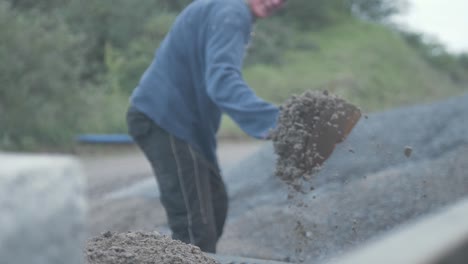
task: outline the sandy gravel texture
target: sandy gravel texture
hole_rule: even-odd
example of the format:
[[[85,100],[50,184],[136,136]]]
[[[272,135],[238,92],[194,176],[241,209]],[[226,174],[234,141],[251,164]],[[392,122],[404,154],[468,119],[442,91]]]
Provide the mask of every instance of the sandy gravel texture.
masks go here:
[[[343,99],[326,91],[308,91],[298,96],[293,96],[280,106],[280,115],[278,119],[278,124],[271,134],[275,152],[278,155],[275,174],[297,191],[306,192],[311,188],[305,188],[305,183],[309,181],[313,174],[331,154],[336,144],[343,141],[351,129],[361,116],[360,110],[355,106],[347,102]]]
[[[293,201],[287,201],[284,193],[277,203],[265,203],[249,210],[237,217],[229,224],[219,250],[233,254],[240,254],[245,256],[298,261],[303,260],[307,263],[317,263],[338,255],[360,244],[370,238],[382,234],[407,221],[434,211],[468,195],[468,161],[468,145],[464,145],[435,160],[419,162],[368,174],[364,177],[346,184],[332,184],[318,189],[306,195],[295,196]]]
[[[106,232],[101,235],[93,238],[89,240],[85,251],[87,263],[92,264],[163,264],[214,264],[218,262],[207,256],[197,247],[185,244],[154,232],[128,232],[122,233]]]

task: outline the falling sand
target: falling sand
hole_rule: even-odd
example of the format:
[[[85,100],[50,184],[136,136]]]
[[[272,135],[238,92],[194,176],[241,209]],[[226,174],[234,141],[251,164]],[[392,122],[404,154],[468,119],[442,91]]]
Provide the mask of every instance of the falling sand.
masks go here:
[[[331,154],[337,144],[343,141],[362,115],[359,109],[340,98],[325,91],[309,91],[299,96],[294,96],[287,100],[281,107],[280,115],[277,128],[271,133],[275,152],[278,156],[275,174],[290,187],[288,195],[289,207],[293,212],[296,224],[292,230],[293,236],[289,238],[295,246],[295,255],[292,259],[296,262],[302,263],[304,259],[304,250],[308,245],[312,233],[305,229],[303,223],[305,208],[309,207],[304,201],[302,195],[314,190],[310,182],[314,174]]]

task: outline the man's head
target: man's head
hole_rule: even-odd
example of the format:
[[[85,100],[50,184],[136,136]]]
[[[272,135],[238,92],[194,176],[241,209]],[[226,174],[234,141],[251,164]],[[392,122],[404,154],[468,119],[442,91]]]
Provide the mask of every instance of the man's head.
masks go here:
[[[286,0],[247,0],[248,3],[254,15],[259,18],[264,18],[269,16],[275,12],[277,10],[282,7]]]

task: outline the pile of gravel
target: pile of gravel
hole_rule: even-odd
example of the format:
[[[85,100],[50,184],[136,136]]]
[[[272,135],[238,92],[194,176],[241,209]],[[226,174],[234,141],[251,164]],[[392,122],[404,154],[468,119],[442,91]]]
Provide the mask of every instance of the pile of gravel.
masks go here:
[[[215,264],[217,262],[203,253],[198,247],[186,244],[172,239],[166,236],[154,232],[150,233],[136,232],[117,233],[113,232],[106,232],[98,236],[93,238],[88,241],[85,253],[88,264],[159,264]]]

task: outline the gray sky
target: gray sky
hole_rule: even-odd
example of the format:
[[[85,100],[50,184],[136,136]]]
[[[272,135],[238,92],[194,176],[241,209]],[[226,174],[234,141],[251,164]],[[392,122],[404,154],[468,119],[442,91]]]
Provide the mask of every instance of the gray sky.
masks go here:
[[[447,49],[453,52],[463,52],[468,53],[468,0],[409,0],[411,7],[407,14],[401,15],[396,17],[395,20],[406,25],[411,29],[428,34],[436,38],[442,43],[446,45]]]

